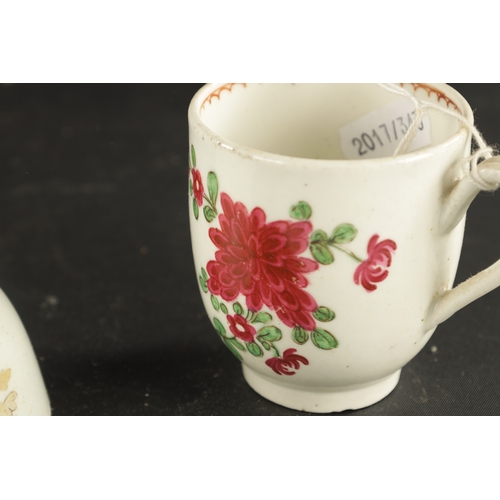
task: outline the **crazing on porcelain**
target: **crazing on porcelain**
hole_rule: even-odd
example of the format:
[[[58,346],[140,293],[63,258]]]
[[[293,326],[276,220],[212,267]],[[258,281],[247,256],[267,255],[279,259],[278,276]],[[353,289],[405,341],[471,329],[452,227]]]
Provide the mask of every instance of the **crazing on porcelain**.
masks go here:
[[[17,404],[15,401],[17,397],[17,393],[15,391],[11,391],[5,398],[3,402],[0,401],[0,416],[13,416],[13,412],[17,409]],[[0,371],[0,391],[7,391],[9,382],[11,377],[11,369],[9,368]]]
[[[241,361],[243,353],[262,358],[267,350],[271,355],[264,363],[278,375],[293,375],[303,366],[309,365],[309,360],[292,347],[281,352],[278,342],[283,338],[283,332],[276,324],[276,319],[291,329],[291,339],[299,347],[310,341],[318,349],[329,350],[339,347],[339,340],[329,331],[316,323],[331,323],[337,315],[329,306],[319,304],[307,290],[309,283],[306,275],[321,271],[321,266],[331,265],[342,255],[349,258],[341,261],[344,266],[349,260],[354,263],[353,282],[371,294],[387,277],[397,245],[392,239],[381,240],[376,233],[367,242],[367,258],[358,257],[348,246],[357,236],[357,228],[350,223],[341,223],[328,233],[321,229],[315,229],[312,221],[313,209],[307,201],[299,201],[289,209],[290,220],[267,221],[267,215],[261,207],[255,207],[250,211],[240,202],[234,201],[228,193],[219,193],[219,182],[215,171],[208,172],[205,184],[197,165],[195,148],[191,146],[189,187],[194,217],[199,221],[201,209],[206,222],[211,224],[218,219],[219,227],[208,227],[208,235],[215,248],[214,258],[200,269],[199,281],[202,291],[210,296],[214,310],[225,315],[225,326],[216,316],[212,318],[215,329],[229,350]],[[303,256],[308,251],[310,256]]]

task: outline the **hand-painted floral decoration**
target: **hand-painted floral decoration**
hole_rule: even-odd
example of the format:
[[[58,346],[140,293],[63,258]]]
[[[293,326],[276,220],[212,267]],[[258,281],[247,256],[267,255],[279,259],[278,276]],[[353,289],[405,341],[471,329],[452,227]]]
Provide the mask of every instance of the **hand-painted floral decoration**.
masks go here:
[[[218,185],[217,178],[214,172],[209,172],[207,177],[208,197],[205,191],[202,178],[200,171],[196,167],[196,155],[194,147],[192,145],[189,166],[191,177],[189,183],[189,192],[192,197],[192,206],[194,217],[198,220],[200,208],[205,204],[202,211],[207,222],[212,222],[217,216],[217,211],[216,206],[218,194]]]
[[[193,190],[193,194],[198,206],[203,206],[203,201],[204,189],[200,172],[194,168],[191,170],[193,179],[192,180]]]
[[[280,354],[279,343],[283,338],[282,325],[276,326],[273,313],[281,323],[291,329],[291,340],[300,347],[309,341],[321,350],[332,350],[340,345],[332,333],[318,326],[316,322],[325,323],[333,321],[336,316],[332,309],[317,302],[307,289],[309,275],[319,270],[321,265],[331,265],[335,260],[334,252],[340,251],[358,263],[354,276],[354,283],[371,292],[377,289],[377,285],[387,278],[393,255],[397,247],[393,240],[380,241],[377,233],[371,237],[368,244],[368,257],[363,260],[352,252],[346,245],[354,240],[358,230],[350,223],[338,224],[329,235],[321,229],[314,230],[311,220],[312,208],[306,201],[300,201],[289,210],[290,220],[268,221],[263,209],[257,206],[250,211],[243,203],[233,200],[228,193],[220,193],[220,213],[217,207],[219,199],[219,183],[215,172],[209,171],[207,178],[208,197],[204,189],[201,174],[196,168],[196,153],[191,145],[190,178],[190,189],[194,217],[198,219],[200,206],[208,223],[218,222],[219,227],[208,228],[208,235],[215,248],[214,256],[200,272],[199,281],[202,292],[209,294],[212,305],[217,314],[213,319],[214,327],[224,343],[240,361],[245,353],[258,357],[267,357],[265,364],[278,375],[293,375],[303,366],[309,365],[309,360],[290,347]],[[225,317],[226,327],[221,320],[221,313]],[[303,255],[308,251],[310,256]]]
[[[242,315],[237,314],[233,316],[229,315],[225,316],[229,324],[230,331],[239,339],[245,342],[253,342],[256,334],[256,330]]]
[[[308,360],[304,357],[295,353],[296,349],[290,348],[285,350],[282,357],[274,357],[266,360],[266,365],[270,367],[273,371],[279,375],[293,375],[296,373],[294,371],[290,371],[290,368],[293,368],[297,370],[300,368],[300,363],[307,365],[309,364]]]
[[[315,324],[312,314],[317,308],[317,303],[305,289],[309,283],[304,275],[318,269],[318,264],[312,260],[298,255],[308,249],[308,238],[313,226],[309,221],[303,222],[276,221],[271,223],[266,223],[266,215],[262,209],[256,208],[249,214],[245,206],[239,202],[235,204],[227,194],[221,194],[221,201],[223,212],[219,216],[220,229],[213,228],[209,230],[210,239],[218,249],[213,260],[207,263],[209,291],[227,301],[234,301],[241,293],[246,299],[246,306],[253,311],[260,311],[264,305],[275,311],[284,324],[290,327],[300,326],[306,329],[314,330]]]
[[[369,241],[368,246],[368,258],[359,265],[356,270],[354,276],[354,280],[356,284],[361,284],[367,291],[371,292],[377,289],[376,283],[380,283],[386,279],[388,275],[388,270],[392,261],[392,255],[398,247],[393,240],[386,240],[378,242],[379,237],[376,233]]]

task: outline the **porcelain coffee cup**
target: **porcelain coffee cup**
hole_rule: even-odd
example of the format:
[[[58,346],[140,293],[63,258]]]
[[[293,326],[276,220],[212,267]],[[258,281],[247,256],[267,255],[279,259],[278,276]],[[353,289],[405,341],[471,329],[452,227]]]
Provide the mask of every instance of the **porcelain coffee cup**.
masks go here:
[[[463,172],[471,147],[471,131],[452,115],[430,108],[407,153],[391,156],[415,118],[413,102],[374,84],[212,84],[204,86],[193,98],[189,110],[190,163],[189,168],[189,207],[194,262],[205,308],[219,338],[242,363],[245,380],[260,395],[285,407],[312,412],[330,412],[365,407],[387,396],[397,384],[402,367],[422,349],[438,325],[462,307],[500,285],[500,262],[453,289],[463,239],[466,209],[480,189]],[[446,84],[404,84],[411,95],[458,113],[472,125],[473,115],[465,99]],[[495,186],[500,183],[500,167],[495,157],[480,164],[481,173]]]

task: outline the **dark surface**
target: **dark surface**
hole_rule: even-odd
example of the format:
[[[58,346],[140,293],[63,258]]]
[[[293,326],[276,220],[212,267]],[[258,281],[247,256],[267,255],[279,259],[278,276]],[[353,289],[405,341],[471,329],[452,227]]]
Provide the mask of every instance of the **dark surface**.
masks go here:
[[[199,84],[176,85],[16,85],[0,86],[0,284],[20,314],[35,348],[51,400],[54,415],[306,415],[273,404],[256,394],[243,380],[240,365],[217,338],[203,309],[192,261],[189,236],[187,190],[187,107]],[[403,369],[401,380],[394,392],[375,406],[341,415],[498,415],[500,411],[500,289],[466,307],[440,326],[425,349]],[[480,194],[469,211],[468,222],[457,282],[462,281],[500,258],[500,194]],[[500,85],[455,84],[476,112],[476,123],[489,143],[500,141]]]

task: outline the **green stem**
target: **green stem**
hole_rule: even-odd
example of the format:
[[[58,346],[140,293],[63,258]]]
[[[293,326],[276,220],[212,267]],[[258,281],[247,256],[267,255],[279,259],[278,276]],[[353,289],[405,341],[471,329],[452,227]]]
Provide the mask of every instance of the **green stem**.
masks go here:
[[[203,194],[203,197],[214,211],[216,214],[218,213],[216,208],[214,204],[211,201],[206,195],[207,194]]]
[[[248,321],[246,322],[252,323],[255,318],[257,314],[258,313],[255,313],[250,310],[248,310],[245,319]]]
[[[275,355],[275,356],[279,358],[280,356],[279,352],[276,347],[275,347],[273,343],[270,343],[271,347],[271,351],[273,351]]]
[[[280,355],[278,350],[272,342],[270,342],[257,338],[257,340],[261,343],[265,350],[268,350],[265,348],[265,344],[269,346],[270,348],[269,350],[274,356],[279,358],[281,356]]]
[[[329,245],[330,246],[335,248],[343,252],[355,260],[361,263],[364,260],[357,256],[352,252],[345,249],[337,245],[332,243],[328,243]]]

